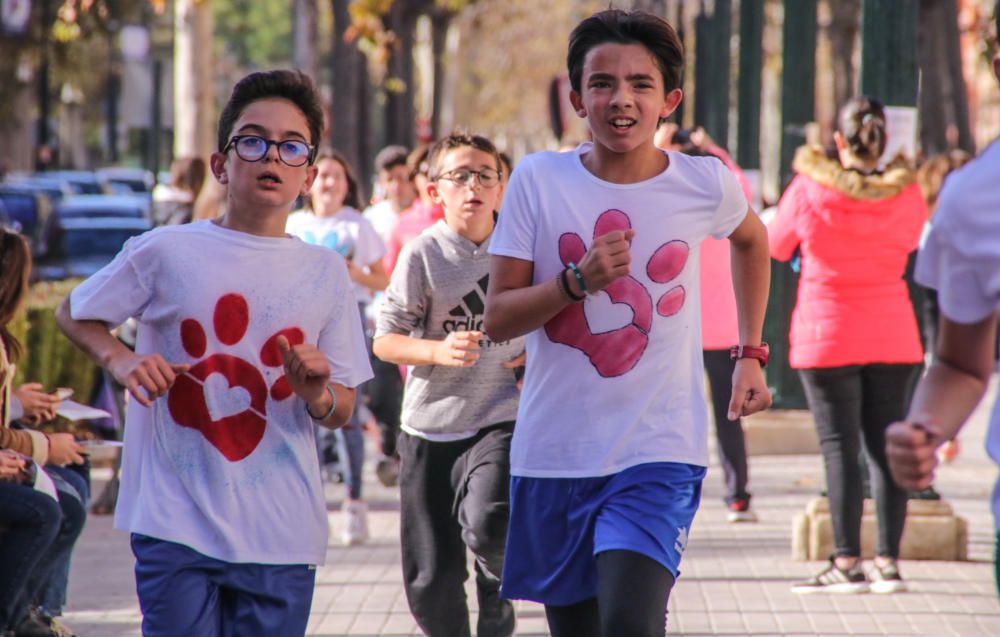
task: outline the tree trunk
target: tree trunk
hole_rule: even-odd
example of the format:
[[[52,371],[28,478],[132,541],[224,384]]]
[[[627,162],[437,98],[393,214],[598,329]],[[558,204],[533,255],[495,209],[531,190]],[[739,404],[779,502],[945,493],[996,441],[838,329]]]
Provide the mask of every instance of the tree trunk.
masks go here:
[[[860,0],[830,0],[829,5],[832,16],[828,31],[831,49],[831,58],[833,77],[834,105],[837,109],[855,94],[854,52],[860,23]]]
[[[345,155],[355,168],[362,168],[361,140],[368,137],[367,127],[360,126],[362,119],[363,97],[367,76],[366,60],[354,43],[347,42],[344,36],[352,21],[348,12],[349,0],[332,0],[333,16],[333,39],[330,66],[332,70],[331,82],[332,96],[332,120],[329,124],[331,144]]]
[[[318,80],[317,74],[318,70],[317,50],[318,32],[318,11],[317,0],[294,0],[292,26],[293,56],[293,65],[307,74],[315,80]]]
[[[213,31],[212,0],[175,0],[174,89],[174,156],[179,157],[197,156],[206,160],[215,149],[216,131],[212,77],[213,64],[212,59]]]
[[[394,2],[388,17],[388,28],[396,35],[396,42],[391,52],[388,65],[389,71],[386,99],[385,126],[386,143],[412,146],[415,141],[414,69],[413,52],[415,41],[415,31],[418,14],[405,2]]]
[[[959,33],[955,3],[936,0],[921,0],[918,27],[918,57],[922,78],[919,106],[920,135],[921,147],[927,156],[946,151],[957,146],[974,153],[975,145],[971,135],[965,85],[962,73],[959,42]]]
[[[431,16],[432,34],[433,76],[433,94],[431,118],[431,133],[432,139],[438,139],[442,134],[441,126],[446,80],[446,66],[445,61],[448,33],[451,21],[454,16],[450,11],[435,11]]]

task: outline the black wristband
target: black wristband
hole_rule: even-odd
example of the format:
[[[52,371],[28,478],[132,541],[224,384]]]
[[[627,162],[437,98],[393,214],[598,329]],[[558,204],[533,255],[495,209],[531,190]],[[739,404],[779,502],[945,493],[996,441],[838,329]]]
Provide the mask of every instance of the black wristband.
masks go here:
[[[586,295],[576,295],[571,289],[569,285],[568,272],[570,268],[564,268],[560,274],[560,286],[570,300],[574,302],[582,302],[586,297]]]

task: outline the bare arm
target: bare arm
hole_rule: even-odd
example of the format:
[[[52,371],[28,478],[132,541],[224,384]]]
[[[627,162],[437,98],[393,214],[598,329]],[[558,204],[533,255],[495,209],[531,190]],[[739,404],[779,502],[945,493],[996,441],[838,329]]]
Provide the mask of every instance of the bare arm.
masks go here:
[[[931,484],[937,461],[935,450],[959,431],[983,396],[993,370],[997,317],[995,313],[974,324],[955,323],[942,314],[939,335],[934,361],[918,384],[906,421],[892,424],[887,431],[887,453],[893,478],[902,487],[913,490],[922,490]]]
[[[739,330],[739,340],[740,344],[759,345],[762,338],[762,328],[766,310],[770,280],[770,261],[767,230],[756,214],[750,209],[743,221],[729,237],[731,246],[731,264],[734,288],[736,298]]]
[[[766,309],[770,280],[770,259],[767,232],[763,224],[751,209],[729,238],[731,245],[731,264],[736,301],[740,344],[756,346],[761,343],[763,322]],[[731,420],[767,409],[771,404],[771,396],[759,362],[754,359],[738,359],[733,377],[733,389],[729,409],[729,416]]]
[[[383,260],[379,259],[364,268],[359,267],[349,260],[346,261],[349,275],[353,281],[374,291],[383,291],[388,285],[389,279],[382,261]]]
[[[468,367],[474,365],[479,358],[480,340],[484,334],[477,331],[458,331],[450,333],[444,340],[436,340],[417,338],[401,334],[386,334],[375,339],[372,350],[376,356],[387,362],[406,365],[438,365],[458,367]]]
[[[158,354],[140,355],[130,350],[111,334],[109,326],[101,321],[73,319],[71,313],[71,300],[68,296],[56,311],[56,320],[60,328],[74,344],[99,365],[104,368],[143,405],[150,406],[155,399],[166,394],[179,374],[187,371],[190,365],[169,363]]]
[[[485,330],[493,341],[500,342],[526,334],[544,325],[572,301],[559,290],[556,277],[532,286],[534,263],[521,259],[492,255],[484,324]],[[628,229],[609,232],[595,239],[578,264],[589,294],[601,291],[614,281],[629,274],[631,260],[630,244],[636,230]],[[579,296],[585,294],[573,276],[567,278],[571,293]]]

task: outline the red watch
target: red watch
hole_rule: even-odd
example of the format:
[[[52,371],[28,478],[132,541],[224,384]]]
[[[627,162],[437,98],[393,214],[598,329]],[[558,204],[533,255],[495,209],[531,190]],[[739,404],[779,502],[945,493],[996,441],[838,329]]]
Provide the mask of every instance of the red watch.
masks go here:
[[[758,360],[762,368],[766,367],[769,359],[769,346],[766,342],[762,342],[759,346],[739,345],[733,346],[730,350],[730,359],[735,361],[739,359],[750,358]]]

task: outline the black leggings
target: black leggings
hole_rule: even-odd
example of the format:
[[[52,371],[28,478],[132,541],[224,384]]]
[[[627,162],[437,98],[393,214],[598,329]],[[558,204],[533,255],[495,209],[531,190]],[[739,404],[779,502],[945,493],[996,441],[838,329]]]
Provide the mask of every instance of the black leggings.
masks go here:
[[[870,364],[827,368],[799,369],[818,435],[826,471],[827,489],[837,556],[857,557],[861,555],[861,525],[863,506],[862,478],[859,457],[862,443],[867,457],[877,518],[877,556],[899,557],[899,547],[905,521],[908,494],[896,485],[890,476],[885,449],[885,431],[892,422],[902,419],[906,415],[912,381],[919,369],[918,364]]]
[[[666,612],[669,595],[675,580],[672,574],[655,560],[636,552],[621,550],[608,550],[597,555],[598,596],[569,606],[545,606],[546,615],[552,637],[663,637],[666,631]]]

